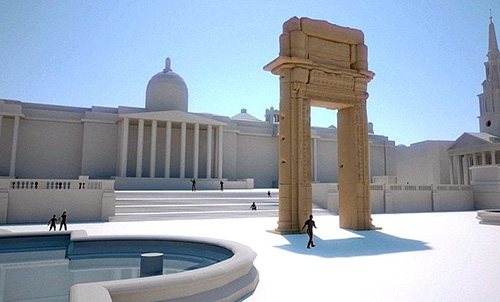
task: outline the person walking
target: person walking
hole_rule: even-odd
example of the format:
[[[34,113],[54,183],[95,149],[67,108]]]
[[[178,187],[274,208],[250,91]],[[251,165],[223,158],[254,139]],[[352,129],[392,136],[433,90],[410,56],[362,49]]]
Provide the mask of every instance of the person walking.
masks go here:
[[[57,219],[55,213],[49,221],[48,220],[48,225],[50,225],[49,231],[51,231],[53,228],[55,232],[56,230],[56,225]]]
[[[303,230],[306,226],[307,228],[306,233],[308,234],[309,238],[309,240],[307,246],[308,250],[311,247],[315,247],[314,243],[313,242],[313,227],[316,228],[317,228],[313,219],[313,215],[310,215],[308,221],[307,219],[302,229]]]
[[[221,179],[220,184],[220,191],[223,191],[224,189],[224,183]]]
[[[192,191],[195,192],[196,190],[196,180],[195,179],[191,179],[192,187]]]
[[[59,216],[60,222],[60,226],[59,231],[61,231],[61,230],[64,225],[64,230],[67,230],[67,216],[66,211],[63,211],[60,217]]]

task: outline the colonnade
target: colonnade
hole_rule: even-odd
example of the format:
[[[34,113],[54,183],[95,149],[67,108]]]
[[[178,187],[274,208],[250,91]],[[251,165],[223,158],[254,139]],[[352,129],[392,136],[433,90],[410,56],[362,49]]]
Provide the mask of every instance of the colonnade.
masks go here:
[[[179,178],[186,178],[186,174],[190,174],[195,179],[199,178],[200,146],[200,127],[206,127],[206,179],[217,178],[222,178],[223,172],[223,126],[215,124],[206,124],[183,122],[175,122],[180,128],[180,148],[179,173]],[[145,122],[151,123],[151,140],[149,170],[149,178],[156,178],[157,153],[156,155],[158,136],[158,120],[141,119],[137,119],[137,152],[136,157],[135,178],[143,178],[144,135]],[[129,146],[130,126],[132,119],[128,117],[124,117],[120,122],[120,145],[118,167],[118,177],[127,177],[127,163]],[[171,178],[172,154],[172,121],[159,121],[165,124],[165,147],[164,170],[164,178]],[[189,124],[193,127],[193,144],[192,173],[186,173],[187,149],[187,130]],[[215,168],[215,175],[212,175],[213,164]],[[213,149],[215,152],[215,157],[212,153]]]
[[[497,150],[486,150],[480,151],[453,155],[449,156],[450,170],[449,169],[450,177],[450,184],[469,185],[471,182],[472,176],[469,169],[471,166],[486,165],[496,165],[498,161],[497,156]]]
[[[16,167],[16,159],[17,155],[18,139],[19,131],[20,117],[19,115],[15,115],[14,117],[13,115],[14,122],[12,132],[12,137],[11,154],[10,158],[9,175],[10,179],[15,177]],[[3,123],[4,115],[0,115],[0,139],[2,136],[2,127]]]

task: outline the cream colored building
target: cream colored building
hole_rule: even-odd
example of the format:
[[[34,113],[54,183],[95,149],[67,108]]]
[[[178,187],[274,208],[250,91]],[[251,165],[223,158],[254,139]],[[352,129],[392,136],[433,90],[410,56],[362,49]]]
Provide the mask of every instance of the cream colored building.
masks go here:
[[[257,188],[278,187],[278,147],[279,111],[273,108],[266,109],[262,119],[256,118],[243,110],[232,117],[222,116],[212,113],[188,113],[188,89],[183,79],[170,69],[170,60],[167,58],[164,70],[153,76],[147,85],[145,107],[97,107],[83,108],[29,103],[11,100],[0,100],[0,177],[11,179],[66,179],[115,180],[115,189],[191,189],[190,179],[195,178],[199,189],[218,189],[220,180],[224,181],[226,188]],[[486,76],[479,99],[479,133],[465,133],[455,141],[425,141],[406,146],[397,146],[387,136],[374,134],[373,125],[369,124],[369,143],[370,177],[372,181],[372,207],[377,212],[404,211],[405,207],[393,197],[404,191],[410,194],[422,191],[412,199],[412,205],[406,208],[410,210],[437,210],[500,207],[500,165],[500,58],[494,25],[491,20],[489,27],[489,48],[485,64]],[[312,179],[314,184],[329,184],[338,182],[337,154],[338,146],[336,127],[325,128],[312,127],[311,131]],[[313,189],[313,201],[331,204],[336,192],[335,188],[315,185]],[[441,206],[438,202],[444,195],[449,199]],[[461,199],[461,205],[452,204],[457,199]],[[423,206],[422,199],[428,200]]]
[[[168,58],[163,70],[152,77],[146,87],[145,107],[124,107],[112,108],[95,106],[87,108],[28,103],[20,101],[0,99],[0,223],[43,222],[55,208],[71,211],[74,221],[105,220],[114,214],[115,199],[113,189],[145,189],[190,190],[192,178],[196,178],[198,189],[219,189],[219,181],[224,181],[224,188],[260,188],[277,187],[279,178],[278,159],[279,110],[267,108],[261,120],[243,110],[232,117],[222,116],[212,113],[188,113],[188,88],[182,77],[172,71]],[[490,21],[488,60],[485,64],[487,77],[483,84],[483,93],[479,94],[480,133],[465,133],[455,141],[425,141],[406,146],[398,146],[386,136],[374,134],[373,125],[368,124],[371,211],[375,213],[464,210],[500,208],[500,97],[500,58],[494,24]],[[325,128],[311,127],[311,171],[313,202],[334,212],[338,211],[338,143],[336,126]]]
[[[479,125],[480,133],[465,133],[457,139],[449,149],[450,163],[451,167],[450,172],[451,182],[459,184],[470,184],[473,180],[473,173],[469,170],[472,167],[500,164],[500,53],[498,46],[494,25],[490,16],[487,62],[484,63],[486,79],[482,82],[483,91],[479,96]]]
[[[226,188],[277,187],[278,173],[278,148],[279,114],[274,108],[266,109],[262,121],[243,110],[232,117],[188,112],[188,89],[183,79],[170,69],[170,60],[166,59],[165,69],[152,77],[146,88],[145,108],[120,107],[116,108],[99,107],[83,108],[30,103],[0,99],[0,177],[31,179],[75,179],[83,175],[93,179],[115,179],[115,189],[191,189],[191,179],[195,178],[199,189],[216,189],[222,179]],[[337,148],[336,127],[325,128],[312,127],[312,178],[314,182],[336,182],[338,177],[337,168]],[[371,176],[395,175],[394,153],[394,142],[383,136],[374,134],[371,124],[370,143]]]

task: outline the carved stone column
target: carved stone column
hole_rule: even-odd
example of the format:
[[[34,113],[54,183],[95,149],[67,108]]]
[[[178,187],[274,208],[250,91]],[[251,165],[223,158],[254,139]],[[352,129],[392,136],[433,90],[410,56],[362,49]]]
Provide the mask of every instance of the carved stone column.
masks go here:
[[[294,233],[300,231],[302,224],[312,212],[311,169],[311,142],[310,119],[310,101],[304,97],[305,85],[296,79],[291,83],[292,77],[297,74],[300,70],[290,70],[286,69],[281,75],[281,90],[279,136],[280,141],[279,148],[280,161],[279,166],[279,218],[277,232],[282,233]]]
[[[361,100],[355,106],[339,110],[337,115],[338,129],[338,147],[339,177],[339,223],[341,228],[360,230],[368,230],[372,228],[371,223],[371,211],[370,194],[369,177],[367,120],[365,100]]]

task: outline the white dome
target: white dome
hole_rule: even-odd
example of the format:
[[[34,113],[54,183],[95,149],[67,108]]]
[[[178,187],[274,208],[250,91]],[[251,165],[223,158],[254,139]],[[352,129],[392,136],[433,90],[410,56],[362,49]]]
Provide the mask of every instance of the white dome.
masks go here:
[[[170,65],[170,58],[166,59],[165,69],[152,77],[148,83],[146,91],[146,109],[149,111],[164,111],[175,110],[187,112],[188,108],[188,91],[187,86],[181,76],[171,70]]]

